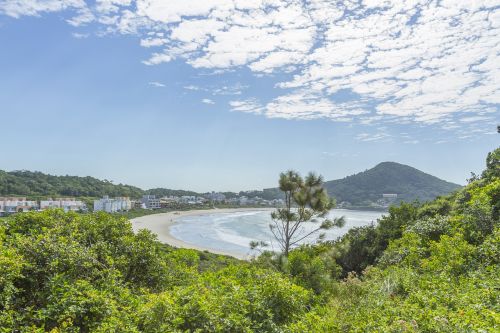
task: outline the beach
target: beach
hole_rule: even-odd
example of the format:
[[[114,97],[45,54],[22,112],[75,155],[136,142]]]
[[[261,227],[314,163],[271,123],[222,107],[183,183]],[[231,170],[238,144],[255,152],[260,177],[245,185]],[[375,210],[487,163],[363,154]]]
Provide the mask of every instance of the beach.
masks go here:
[[[229,213],[249,211],[263,211],[268,210],[272,212],[273,208],[228,208],[226,209],[209,209],[203,210],[175,211],[166,213],[154,214],[131,219],[131,221],[134,232],[136,232],[141,229],[147,229],[156,234],[160,242],[176,247],[183,248],[194,249],[202,251],[208,251],[213,253],[231,256],[243,260],[249,259],[247,255],[243,255],[240,253],[217,250],[213,248],[206,247],[193,244],[182,241],[173,237],[170,232],[170,227],[176,223],[179,218],[189,216],[199,216],[222,213]]]

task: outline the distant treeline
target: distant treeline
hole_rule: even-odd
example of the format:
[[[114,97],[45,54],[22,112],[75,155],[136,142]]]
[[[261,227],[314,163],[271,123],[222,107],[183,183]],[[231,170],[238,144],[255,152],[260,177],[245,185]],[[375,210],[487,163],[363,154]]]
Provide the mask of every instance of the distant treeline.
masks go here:
[[[92,177],[64,176],[57,176],[45,174],[41,172],[24,171],[14,171],[8,172],[0,170],[0,196],[16,196],[39,197],[58,196],[81,197],[100,197],[107,195],[112,197],[123,196],[134,198],[139,198],[146,194],[156,195],[157,197],[174,196],[205,196],[208,194],[185,190],[175,190],[163,188],[157,188],[146,190],[130,185],[116,184],[108,180],[100,180]],[[250,198],[259,197],[268,200],[276,199],[281,197],[280,192],[276,189],[264,189],[263,191],[233,192],[223,192],[227,199],[245,195]]]
[[[100,197],[104,195],[115,196],[126,196],[134,198],[142,196],[144,192],[142,189],[133,186],[120,184],[114,184],[110,181],[106,180],[101,180],[91,177],[63,176],[56,176],[45,174],[41,172],[19,171],[6,172],[0,170],[0,196],[16,195],[29,196],[60,196],[83,197]]]
[[[271,188],[269,189],[265,189],[261,191],[257,190],[250,191],[230,192],[220,192],[228,199],[244,196],[251,198],[259,197],[266,200],[270,200],[279,199],[283,197],[282,193],[276,188]],[[156,195],[157,197],[176,196],[196,196],[205,197],[210,193],[203,193],[191,191],[183,190],[176,190],[161,188],[156,188],[145,191],[149,194]]]

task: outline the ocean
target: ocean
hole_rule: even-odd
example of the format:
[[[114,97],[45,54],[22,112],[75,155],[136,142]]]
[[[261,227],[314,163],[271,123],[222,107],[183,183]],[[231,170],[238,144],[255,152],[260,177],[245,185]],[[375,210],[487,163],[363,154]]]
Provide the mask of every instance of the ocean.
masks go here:
[[[249,245],[251,241],[266,241],[269,245],[268,250],[278,251],[279,247],[274,239],[269,227],[272,222],[270,215],[271,210],[257,211],[248,211],[225,213],[217,213],[198,216],[187,216],[178,218],[176,223],[169,228],[172,236],[187,243],[216,250],[244,255],[253,255]],[[334,228],[325,232],[325,240],[334,240],[343,235],[351,228],[373,224],[384,212],[335,209],[330,212],[329,217],[336,217],[344,216],[346,220],[345,226],[341,228]],[[307,222],[300,232],[305,234],[317,227],[319,223]],[[316,235],[305,239],[302,243],[314,243],[318,235]]]

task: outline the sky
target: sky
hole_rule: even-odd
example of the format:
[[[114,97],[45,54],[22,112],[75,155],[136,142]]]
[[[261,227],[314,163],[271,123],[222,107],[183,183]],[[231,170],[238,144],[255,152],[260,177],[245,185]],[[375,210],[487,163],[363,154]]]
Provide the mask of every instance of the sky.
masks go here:
[[[251,190],[276,186],[279,173],[289,169],[317,172],[329,180],[364,171],[383,161],[401,162],[454,183],[464,184],[471,172],[480,173],[487,153],[499,146],[500,135],[495,132],[500,119],[500,1],[416,0],[409,1],[245,0],[0,0],[0,139],[2,143],[0,170],[35,170],[58,175],[88,175],[145,188],[163,187],[201,191]]]

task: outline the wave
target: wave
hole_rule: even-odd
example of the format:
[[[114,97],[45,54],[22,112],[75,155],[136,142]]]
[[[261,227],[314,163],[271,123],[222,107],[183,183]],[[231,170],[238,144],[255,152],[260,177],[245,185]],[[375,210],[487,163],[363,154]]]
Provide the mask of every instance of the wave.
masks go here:
[[[174,237],[186,242],[203,247],[221,251],[228,250],[235,251],[241,254],[247,254],[251,251],[249,245],[251,241],[264,241],[269,243],[272,239],[272,235],[269,229],[269,224],[272,222],[269,211],[252,211],[248,212],[214,213],[200,216],[189,216],[178,219],[178,223],[171,227],[170,231]],[[377,220],[381,216],[380,212],[359,211],[337,210],[333,210],[329,216],[336,217],[345,216],[347,221],[346,225],[342,229],[335,228],[326,232],[326,239],[333,240],[343,235],[351,228],[370,224]],[[317,224],[304,224],[304,233],[308,230],[312,230]],[[312,237],[306,240],[308,242],[314,241],[316,237]]]

